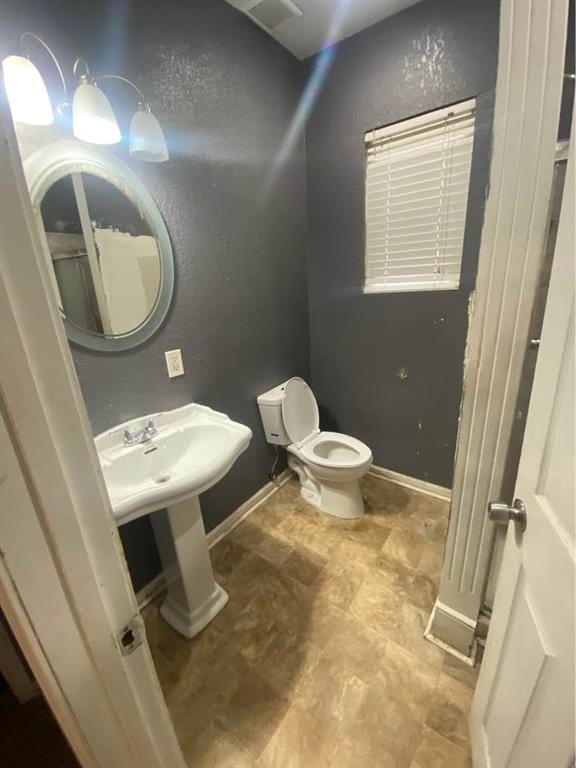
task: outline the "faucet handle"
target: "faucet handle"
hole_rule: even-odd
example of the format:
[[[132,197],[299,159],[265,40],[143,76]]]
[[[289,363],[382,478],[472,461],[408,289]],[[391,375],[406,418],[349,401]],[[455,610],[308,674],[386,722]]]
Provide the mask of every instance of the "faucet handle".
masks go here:
[[[144,430],[147,435],[153,436],[157,434],[157,430],[155,426],[153,419],[149,419],[146,425]]]

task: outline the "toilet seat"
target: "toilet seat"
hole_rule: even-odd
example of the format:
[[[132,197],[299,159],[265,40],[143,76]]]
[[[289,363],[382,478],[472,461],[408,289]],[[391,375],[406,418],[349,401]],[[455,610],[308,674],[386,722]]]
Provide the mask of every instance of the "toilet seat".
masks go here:
[[[282,402],[282,416],[286,432],[292,443],[300,447],[305,440],[311,436],[319,433],[319,411],[316,399],[311,389],[301,377],[293,377],[284,384],[284,396]]]
[[[316,399],[311,389],[305,381],[299,377],[294,377],[285,383],[282,405],[282,414],[286,432],[292,442],[291,450],[306,462],[314,466],[337,469],[357,469],[372,462],[372,454],[369,448],[359,440],[346,434],[331,432],[320,432],[319,427],[319,411]]]
[[[319,432],[301,446],[299,452],[303,459],[312,464],[322,467],[329,467],[345,469],[353,469],[372,463],[372,453],[368,446],[356,438],[342,433],[326,432]]]

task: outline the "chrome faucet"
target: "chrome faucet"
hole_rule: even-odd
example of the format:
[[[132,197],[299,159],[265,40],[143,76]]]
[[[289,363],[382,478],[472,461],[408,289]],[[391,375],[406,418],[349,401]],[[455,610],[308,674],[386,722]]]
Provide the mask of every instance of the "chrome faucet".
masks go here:
[[[142,444],[150,441],[155,436],[159,433],[156,428],[152,419],[149,419],[145,426],[140,429],[132,431],[128,429],[123,430],[124,440],[124,446],[130,446],[138,444]]]

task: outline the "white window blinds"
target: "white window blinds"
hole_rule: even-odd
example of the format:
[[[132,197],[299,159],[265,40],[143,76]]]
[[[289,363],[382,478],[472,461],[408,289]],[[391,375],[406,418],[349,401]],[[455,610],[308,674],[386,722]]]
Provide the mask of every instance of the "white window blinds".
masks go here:
[[[475,120],[475,99],[367,133],[365,137],[366,147],[366,245],[365,292],[448,290],[459,286]]]

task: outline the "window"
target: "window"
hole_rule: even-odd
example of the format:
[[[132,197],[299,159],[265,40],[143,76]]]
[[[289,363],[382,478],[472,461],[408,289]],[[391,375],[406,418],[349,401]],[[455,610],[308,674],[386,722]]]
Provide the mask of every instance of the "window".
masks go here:
[[[366,150],[366,239],[365,292],[401,292],[457,289],[459,285],[475,122],[475,99],[366,133]]]

